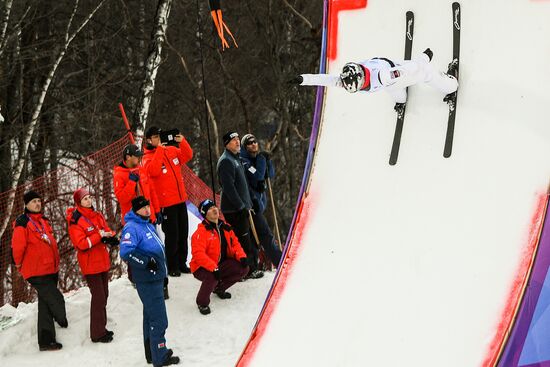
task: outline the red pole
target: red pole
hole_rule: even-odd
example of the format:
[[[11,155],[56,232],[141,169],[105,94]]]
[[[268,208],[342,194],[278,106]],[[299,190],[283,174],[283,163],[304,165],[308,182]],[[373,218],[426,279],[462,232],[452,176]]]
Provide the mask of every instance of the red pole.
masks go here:
[[[124,107],[123,107],[122,103],[119,103],[118,105],[126,128],[129,135],[130,140],[132,144],[135,144],[135,140],[131,130],[129,122],[125,113]]]

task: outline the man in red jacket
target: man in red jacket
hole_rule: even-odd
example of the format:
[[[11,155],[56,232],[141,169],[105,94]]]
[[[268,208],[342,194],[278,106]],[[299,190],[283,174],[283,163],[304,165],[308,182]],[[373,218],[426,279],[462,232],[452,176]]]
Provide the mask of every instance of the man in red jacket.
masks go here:
[[[77,252],[77,256],[81,271],[85,278],[91,294],[90,317],[90,335],[92,342],[108,343],[112,341],[114,333],[106,329],[107,317],[106,308],[109,291],[108,290],[110,264],[110,254],[107,245],[112,247],[118,245],[119,241],[114,232],[109,228],[103,215],[94,209],[89,192],[83,187],[74,192],[73,196],[75,207],[68,208],[66,214],[70,239]]]
[[[59,254],[56,240],[49,222],[41,213],[42,207],[41,195],[34,191],[30,191],[24,194],[25,212],[13,222],[12,253],[16,268],[22,275],[36,290],[38,294],[38,319],[37,330],[38,342],[40,351],[60,350],[63,344],[57,342],[54,321],[64,328],[68,327],[64,298],[57,287],[59,266]]]
[[[226,290],[237,282],[245,277],[249,270],[246,254],[239,243],[238,239],[231,227],[219,219],[219,210],[212,201],[207,199],[199,205],[199,210],[204,219],[192,236],[192,258],[190,264],[194,277],[202,282],[196,300],[200,313],[207,316],[211,311],[209,307],[211,293],[215,293],[221,299],[231,299],[231,294]]]
[[[166,253],[169,276],[179,276],[183,273],[189,273],[190,271],[186,264],[188,253],[188,218],[186,202],[188,198],[182,176],[182,166],[192,159],[193,152],[189,144],[181,134],[174,135],[177,146],[162,144],[160,140],[161,129],[153,126],[148,129],[145,135],[147,142],[143,159],[143,165],[158,195],[159,204],[162,209],[162,229],[165,235]]]
[[[140,160],[143,154],[135,144],[127,144],[123,150],[123,159],[121,163],[114,167],[114,171],[113,175],[115,195],[119,203],[121,210],[121,222],[124,226],[124,215],[131,210],[131,203],[134,198],[138,196],[144,196],[150,201],[151,211],[152,212],[151,219],[153,223],[157,223],[157,215],[161,211],[155,190],[151,187],[151,183],[149,178],[143,167],[140,167]]]

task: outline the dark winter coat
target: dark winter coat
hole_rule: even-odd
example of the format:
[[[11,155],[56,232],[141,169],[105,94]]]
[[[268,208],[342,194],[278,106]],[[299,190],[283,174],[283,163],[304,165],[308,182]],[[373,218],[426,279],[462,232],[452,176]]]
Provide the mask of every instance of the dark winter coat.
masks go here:
[[[220,233],[224,236],[226,248],[225,253],[226,258],[234,259],[238,261],[243,258],[247,257],[239,242],[237,237],[229,225],[225,224],[223,221],[219,221],[218,228],[211,222],[204,220],[193,234],[191,239],[192,257],[190,264],[190,268],[193,273],[201,267],[211,272],[218,268],[222,254],[222,243]]]
[[[133,280],[136,282],[146,282],[164,279],[167,274],[165,251],[165,247],[162,241],[158,236],[156,232],[155,227],[149,220],[144,219],[138,215],[131,209],[125,216],[125,225],[122,231],[120,246],[120,255],[123,260],[127,261],[131,269]],[[147,269],[147,265],[151,258],[155,259],[159,270],[154,271]]]
[[[244,146],[243,148],[242,146],[240,155],[242,164],[243,164],[251,191],[253,201],[257,201],[258,205],[259,213],[263,213],[267,206],[267,195],[266,191],[267,187],[266,178],[272,179],[275,174],[274,166],[271,160],[266,160],[265,156],[259,154],[255,157],[251,156]]]
[[[226,149],[219,159],[217,165],[217,171],[220,184],[222,188],[221,201],[221,211],[224,213],[236,213],[246,209],[252,209],[252,200],[250,195],[248,183],[246,178],[245,171],[238,154],[234,154]]]
[[[114,233],[108,226],[103,215],[91,208],[86,208],[79,206],[67,208],[66,217],[68,224],[68,230],[70,239],[77,251],[77,258],[83,275],[90,275],[110,271],[110,256],[108,248],[101,240],[102,236],[100,231],[102,231]]]
[[[48,220],[43,217],[41,213],[33,213],[27,212],[17,218],[13,224],[12,249],[12,253],[15,264],[21,266],[19,270],[23,277],[27,279],[31,277],[40,276],[59,273],[59,255],[57,243],[54,237],[53,232]]]

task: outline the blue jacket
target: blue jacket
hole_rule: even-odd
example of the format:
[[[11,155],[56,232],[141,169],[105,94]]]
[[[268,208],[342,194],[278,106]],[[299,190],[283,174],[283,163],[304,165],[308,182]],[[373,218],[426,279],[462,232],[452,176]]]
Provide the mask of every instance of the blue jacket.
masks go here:
[[[267,192],[266,194],[267,186],[266,179],[268,178],[273,179],[275,172],[273,164],[271,160],[267,160],[264,156],[259,154],[255,157],[251,156],[244,146],[242,147],[240,153],[241,161],[244,167],[247,178],[251,191],[253,201],[257,201],[259,206],[259,212],[263,213],[267,206]]]
[[[157,234],[155,228],[149,221],[144,219],[137,215],[134,211],[130,210],[124,217],[126,223],[122,231],[120,246],[120,255],[123,260],[127,261],[132,271],[132,275],[135,282],[142,282],[155,281],[166,278],[167,274],[165,251],[165,246]],[[146,268],[147,264],[151,258],[154,258],[158,266],[158,271],[153,271]]]

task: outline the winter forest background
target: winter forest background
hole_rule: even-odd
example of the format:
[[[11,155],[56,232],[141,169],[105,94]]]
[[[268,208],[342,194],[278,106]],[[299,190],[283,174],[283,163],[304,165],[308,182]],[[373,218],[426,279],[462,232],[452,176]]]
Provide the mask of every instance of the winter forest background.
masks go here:
[[[274,183],[274,193],[281,229],[286,236],[300,186],[307,149],[315,94],[312,89],[291,88],[286,81],[300,72],[315,72],[318,68],[321,39],[322,6],[319,1],[277,0],[227,0],[221,2],[224,19],[239,45],[223,51],[212,21],[207,0],[118,0],[84,1],[72,0],[42,1],[6,0],[1,2],[0,33],[0,103],[5,119],[0,125],[0,191],[3,192],[60,167],[68,159],[78,159],[110,144],[126,133],[117,104],[123,103],[133,128],[139,136],[148,126],[156,125],[162,128],[178,127],[193,147],[195,154],[189,167],[208,184],[212,183],[206,124],[210,124],[213,167],[223,148],[219,138],[229,129],[236,129],[241,135],[251,131],[259,138],[262,148],[272,152],[278,174]]]

